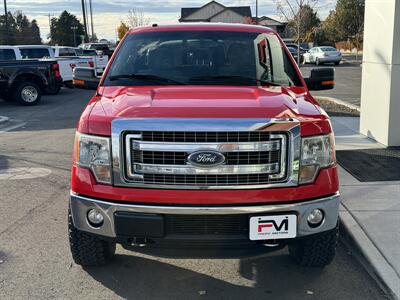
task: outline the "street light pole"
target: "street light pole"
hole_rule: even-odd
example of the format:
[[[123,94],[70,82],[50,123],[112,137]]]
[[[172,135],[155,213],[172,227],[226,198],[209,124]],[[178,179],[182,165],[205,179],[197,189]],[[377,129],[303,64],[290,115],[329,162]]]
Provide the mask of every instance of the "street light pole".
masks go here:
[[[6,29],[5,38],[5,43],[8,44],[9,29],[8,20],[7,3],[7,2],[8,1],[4,0],[4,4],[5,16],[5,25]]]
[[[76,46],[76,33],[75,33],[78,28],[78,26],[71,26],[71,28],[73,31],[73,36],[74,44],[73,42],[75,48]]]

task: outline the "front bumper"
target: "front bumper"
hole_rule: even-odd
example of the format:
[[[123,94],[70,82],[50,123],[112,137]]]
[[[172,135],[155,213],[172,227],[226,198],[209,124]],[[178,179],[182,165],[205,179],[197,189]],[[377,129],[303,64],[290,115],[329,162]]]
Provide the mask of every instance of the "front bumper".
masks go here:
[[[338,217],[338,210],[340,201],[339,192],[331,196],[307,201],[285,204],[272,204],[241,206],[178,206],[156,205],[123,204],[90,198],[71,193],[70,200],[70,205],[74,227],[80,230],[109,238],[118,238],[115,223],[115,213],[137,213],[163,216],[170,215],[231,215],[244,214],[249,216],[256,215],[269,215],[286,213],[291,214],[296,214],[297,218],[297,237],[301,237],[327,231],[333,229],[337,225]],[[321,225],[315,228],[310,227],[307,221],[307,217],[312,210],[317,208],[321,209],[324,213],[325,218]],[[104,220],[103,224],[98,228],[91,226],[87,219],[88,210],[94,208],[103,214]]]

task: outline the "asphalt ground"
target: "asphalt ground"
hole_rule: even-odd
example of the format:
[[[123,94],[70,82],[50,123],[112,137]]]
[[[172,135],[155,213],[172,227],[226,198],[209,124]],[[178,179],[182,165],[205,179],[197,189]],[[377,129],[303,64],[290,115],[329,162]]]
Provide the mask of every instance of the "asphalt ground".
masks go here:
[[[303,75],[304,76],[309,76],[310,70],[314,68],[333,67],[335,70],[335,80],[336,84],[334,88],[335,89],[323,91],[312,91],[311,94],[315,96],[320,96],[336,98],[351,104],[358,106],[360,106],[361,90],[361,74],[362,68],[359,64],[351,63],[343,63],[338,66],[334,66],[333,64],[329,64],[318,66],[308,64],[300,67]]]
[[[324,269],[303,268],[291,263],[286,249],[271,253],[243,251],[152,251],[144,249],[139,252],[131,252],[118,247],[116,259],[106,267],[84,269],[73,263],[69,250],[67,232],[67,214],[70,168],[75,125],[93,91],[63,89],[58,96],[45,96],[40,106],[26,107],[0,101],[0,114],[9,117],[22,127],[6,132],[0,132],[0,176],[0,299],[177,299],[258,299],[386,299],[385,295],[357,260],[351,248],[340,242],[337,255],[333,263]],[[23,168],[35,178],[23,177],[14,169]],[[3,177],[6,170],[15,175]]]

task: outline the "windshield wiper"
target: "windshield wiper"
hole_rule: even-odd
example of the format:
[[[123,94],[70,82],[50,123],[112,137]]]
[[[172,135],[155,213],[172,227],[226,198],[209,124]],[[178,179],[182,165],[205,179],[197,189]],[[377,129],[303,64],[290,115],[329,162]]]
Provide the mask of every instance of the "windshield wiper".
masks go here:
[[[186,85],[186,83],[182,82],[172,79],[152,74],[120,74],[118,75],[113,75],[109,77],[109,81],[114,81],[120,79],[134,79],[145,80],[161,82],[167,83],[171,83],[181,85]]]
[[[255,81],[262,84],[262,85],[277,86],[281,86],[281,85],[275,82],[260,79],[256,78],[239,75],[213,75],[211,76],[201,76],[193,77],[188,81],[197,81],[216,80],[220,80],[218,79],[225,80],[234,80],[251,81]]]

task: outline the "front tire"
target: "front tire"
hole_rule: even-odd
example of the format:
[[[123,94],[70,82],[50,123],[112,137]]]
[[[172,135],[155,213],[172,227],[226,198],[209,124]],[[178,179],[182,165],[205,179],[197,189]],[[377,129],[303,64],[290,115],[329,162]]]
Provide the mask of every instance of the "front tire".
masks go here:
[[[333,63],[337,66],[340,64],[340,61],[336,62]]]
[[[116,248],[116,244],[112,242],[105,241],[95,236],[85,232],[79,230],[74,227],[70,210],[69,210],[68,214],[68,218],[69,240],[72,257],[75,263],[82,266],[101,266],[106,264],[114,256]]]
[[[315,63],[316,66],[319,66],[320,65],[320,61],[319,58],[316,58]]]
[[[294,244],[289,245],[289,253],[292,259],[298,264],[302,266],[309,267],[322,267],[326,266],[330,264],[334,258],[338,241],[339,235],[339,227],[337,226],[336,228],[330,231],[326,232],[313,236],[307,237],[301,240]]]
[[[32,82],[24,82],[19,84],[16,88],[14,92],[14,99],[20,103],[22,105],[26,106],[30,106],[38,104],[41,100],[42,92],[39,86],[36,84]]]

